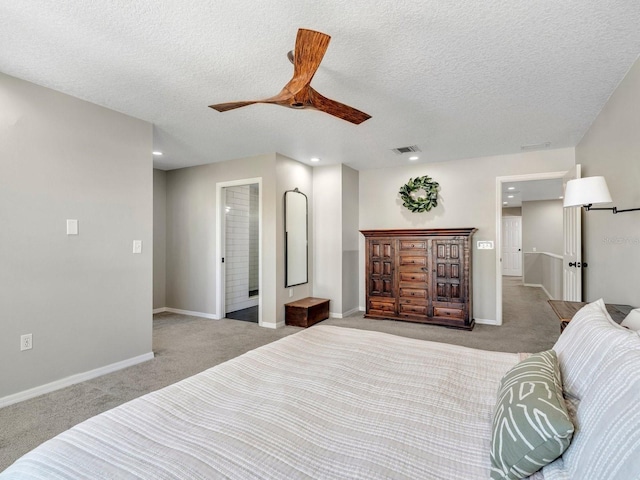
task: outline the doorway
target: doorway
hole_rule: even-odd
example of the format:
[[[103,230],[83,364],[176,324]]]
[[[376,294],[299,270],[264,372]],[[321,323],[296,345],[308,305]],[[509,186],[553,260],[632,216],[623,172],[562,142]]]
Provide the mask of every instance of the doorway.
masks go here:
[[[561,197],[563,193],[563,178],[567,172],[549,172],[543,173],[503,177],[496,177],[496,325],[503,325],[503,303],[505,295],[504,290],[523,287],[527,285],[542,286],[543,282],[537,278],[527,281],[531,273],[556,277],[558,268],[562,279],[562,255],[556,253],[557,248],[562,249],[563,228],[562,221],[563,210]],[[535,204],[550,203],[559,217],[559,222],[541,222],[539,217],[536,225],[531,229],[536,235],[529,234],[527,243],[526,221],[522,205],[523,199],[532,212]],[[556,248],[540,242],[559,238],[560,246]],[[520,217],[519,223],[513,220],[506,220],[509,216],[503,216],[504,209],[509,209],[511,217]],[[556,287],[563,288],[552,283],[554,287],[552,294],[548,292],[543,298],[558,295]],[[521,246],[516,246],[518,238],[514,238],[518,229]]]
[[[218,282],[217,295],[217,306],[218,318],[227,318],[260,324],[262,317],[261,276],[262,254],[261,242],[262,234],[262,202],[261,179],[254,179],[217,183],[217,243],[216,248],[219,265],[216,278]]]

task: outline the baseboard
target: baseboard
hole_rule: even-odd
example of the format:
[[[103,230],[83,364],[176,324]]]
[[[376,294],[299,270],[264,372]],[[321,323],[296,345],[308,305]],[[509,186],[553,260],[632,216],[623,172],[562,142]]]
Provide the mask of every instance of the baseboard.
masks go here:
[[[67,377],[53,382],[0,398],[0,408],[4,407],[67,387],[85,381],[132,366],[154,359],[154,353],[150,352],[145,354],[108,365],[92,370]]]
[[[263,323],[259,325],[260,327],[274,329],[282,328],[285,326],[285,322],[284,321],[280,321],[275,323]]]
[[[546,289],[543,284],[526,284],[525,282],[524,286],[530,287],[534,287],[541,288],[548,297],[550,300],[554,300],[554,298]]]
[[[550,300],[555,300],[553,296],[549,293],[543,285],[541,285],[541,287]]]
[[[330,313],[330,317],[333,318],[344,318],[349,316],[362,310],[358,307],[357,307],[343,313],[331,312]]]
[[[163,311],[173,313],[187,315],[216,320],[220,320],[220,317],[214,314],[192,311],[178,309],[167,307],[165,307]]]
[[[475,318],[475,322],[476,324],[489,325],[498,326],[500,325],[496,319],[485,319]]]
[[[167,311],[167,308],[165,307],[160,307],[162,308],[157,308],[152,310],[152,314],[154,314],[163,313]]]

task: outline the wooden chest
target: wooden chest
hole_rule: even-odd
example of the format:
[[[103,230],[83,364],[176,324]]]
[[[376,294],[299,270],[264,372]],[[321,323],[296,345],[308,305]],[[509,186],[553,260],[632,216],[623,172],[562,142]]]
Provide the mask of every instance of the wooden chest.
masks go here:
[[[308,327],[325,319],[329,318],[329,299],[318,298],[314,297],[308,297],[297,301],[285,304],[285,324],[290,325],[304,327]]]

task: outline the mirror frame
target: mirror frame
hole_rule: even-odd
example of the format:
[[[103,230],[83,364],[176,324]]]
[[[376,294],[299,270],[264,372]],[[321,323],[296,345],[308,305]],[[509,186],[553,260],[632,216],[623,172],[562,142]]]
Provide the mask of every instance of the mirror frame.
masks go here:
[[[309,279],[309,260],[308,237],[308,197],[296,187],[294,190],[287,190],[284,194],[284,232],[285,240],[284,238],[285,250],[285,288],[291,287],[308,283]],[[289,278],[289,265],[290,261],[289,256],[289,238],[287,224],[288,217],[287,212],[287,195],[298,194],[304,196],[305,208],[305,276],[305,280],[297,283],[290,283]]]

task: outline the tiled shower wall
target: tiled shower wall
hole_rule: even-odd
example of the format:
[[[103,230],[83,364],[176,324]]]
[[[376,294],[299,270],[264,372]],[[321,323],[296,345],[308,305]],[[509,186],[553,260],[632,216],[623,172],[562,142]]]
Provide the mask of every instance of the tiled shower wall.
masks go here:
[[[250,284],[250,265],[251,261],[250,248],[251,243],[250,226],[250,195],[251,190],[249,185],[230,187],[225,188],[225,275],[225,296],[226,312],[231,312],[258,305],[258,296],[249,298]]]
[[[252,184],[250,187],[249,207],[250,205],[249,216],[249,292],[257,292],[259,287],[259,207],[259,184]]]

